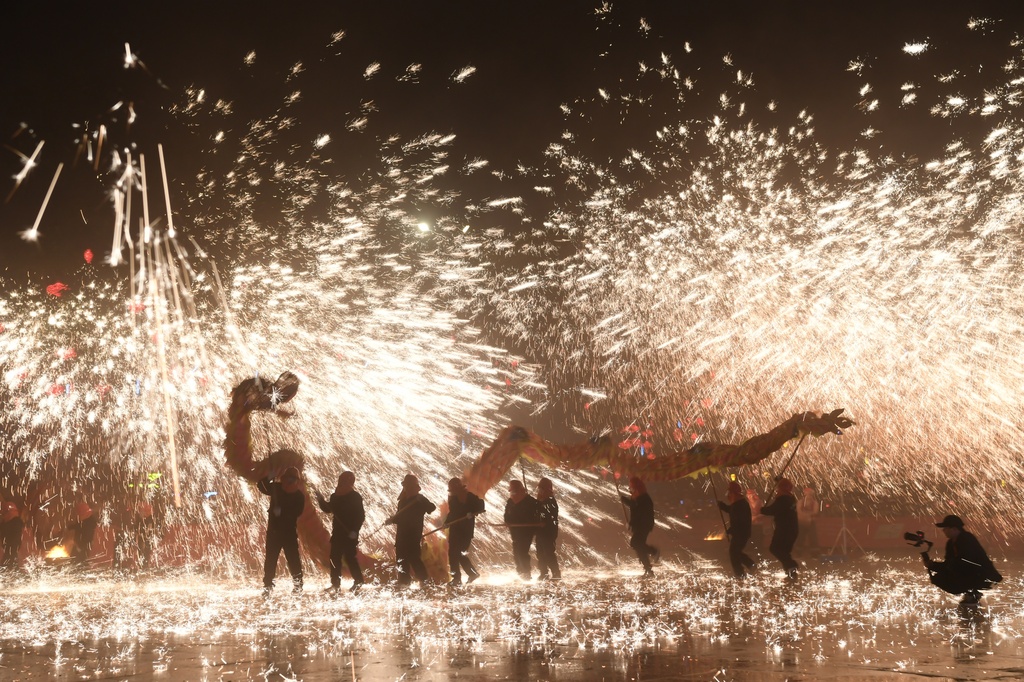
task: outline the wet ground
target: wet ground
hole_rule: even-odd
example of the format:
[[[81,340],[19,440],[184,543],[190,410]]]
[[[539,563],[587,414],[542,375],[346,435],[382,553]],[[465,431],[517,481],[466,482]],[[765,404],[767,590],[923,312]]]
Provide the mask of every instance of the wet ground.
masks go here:
[[[1024,598],[1018,561],[998,564],[1007,579],[984,597],[978,610],[961,611],[956,599],[930,586],[916,557],[862,558],[852,562],[814,563],[791,585],[774,566],[741,584],[728,577],[720,564],[695,556],[662,564],[655,579],[643,580],[632,563],[613,569],[567,571],[562,582],[521,584],[508,573],[489,571],[481,581],[454,593],[442,588],[401,592],[377,585],[333,598],[323,593],[324,581],[314,576],[301,596],[285,588],[264,599],[252,575],[215,578],[187,574],[117,578],[109,573],[77,575],[43,567],[7,585],[0,595],[0,679],[137,680],[713,680],[718,681],[845,680],[1024,680]]]

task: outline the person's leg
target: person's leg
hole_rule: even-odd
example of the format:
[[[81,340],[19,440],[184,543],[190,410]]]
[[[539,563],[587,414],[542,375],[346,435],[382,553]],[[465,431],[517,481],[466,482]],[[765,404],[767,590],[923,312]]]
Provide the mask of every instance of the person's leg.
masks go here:
[[[459,564],[462,569],[466,574],[467,578],[467,584],[474,581],[479,577],[479,573],[475,568],[468,556],[472,541],[472,537],[462,539],[461,551],[458,558]]]
[[[631,539],[630,545],[636,553],[645,571],[645,575],[653,573],[652,567],[649,554],[649,548],[647,544],[647,533],[635,532]]]
[[[452,584],[457,585],[461,584],[462,580],[460,568],[463,556],[461,549],[461,544],[455,538],[449,538],[448,556],[449,566],[449,572]]]
[[[538,569],[539,572],[538,579],[545,579],[549,577],[550,571],[549,537],[547,533],[537,533],[536,540],[536,549]]]
[[[966,606],[976,606],[980,600],[982,593],[978,590],[979,584],[955,572],[943,570],[944,567],[931,575],[931,582],[944,591],[956,595],[963,595],[959,605]]]
[[[560,569],[558,565],[556,545],[557,547],[557,532],[551,535],[549,539],[548,552],[548,567],[551,572],[551,576],[553,580],[560,580],[561,578]]]
[[[278,533],[268,527],[266,538],[266,552],[264,566],[264,572],[263,583],[265,588],[269,589],[274,586],[274,580],[276,576],[277,565],[282,547],[281,540]]]
[[[778,560],[785,566],[783,544],[778,536],[773,536],[772,540],[769,546],[769,553]]]
[[[959,595],[970,591],[971,585],[966,582],[962,577],[954,572],[946,570],[944,564],[938,570],[931,574],[930,579],[933,584],[949,594]]]
[[[530,541],[529,537],[519,536],[514,536],[512,542],[512,546],[517,573],[523,578],[528,580],[531,578],[532,570],[529,552],[530,545]]]
[[[737,543],[738,551],[737,557],[741,563],[742,566],[751,569],[755,567],[756,563],[750,556],[746,554],[745,549],[751,537],[749,536],[739,536],[734,538],[735,542]]]
[[[418,544],[415,548],[410,548],[410,553],[407,558],[411,572],[421,583],[426,584],[431,582],[428,572],[421,556],[422,548]]]
[[[396,542],[395,549],[397,569],[397,581],[400,586],[408,586],[411,582],[409,559],[410,548],[403,542]]]
[[[344,540],[342,544],[344,559],[348,567],[353,580],[353,586],[361,585],[365,582],[358,561],[358,542],[355,540]],[[340,583],[340,561],[339,563],[339,585]]]
[[[792,572],[799,568],[799,564],[792,555],[793,548],[795,544],[796,538],[792,539],[785,548],[786,552],[786,558],[784,565],[789,572]]]
[[[745,571],[742,556],[743,554],[742,549],[743,547],[742,538],[730,537],[729,554],[730,562],[732,566],[735,577],[740,578],[745,577]]]
[[[294,591],[301,591],[303,586],[303,570],[301,558],[299,550],[297,534],[293,532],[287,534],[282,539],[282,544],[290,574],[292,578]]]
[[[466,572],[467,578],[467,583],[471,582],[479,577],[479,573],[475,568],[469,558],[467,553],[464,552],[461,556],[460,559],[462,569]]]
[[[330,547],[330,577],[331,587],[335,589],[340,588],[341,568],[342,557],[344,552],[341,538],[336,538],[332,537]]]
[[[780,561],[789,578],[795,578],[797,575],[797,570],[799,565],[792,556],[792,550],[797,537],[781,537],[775,536],[769,551]]]

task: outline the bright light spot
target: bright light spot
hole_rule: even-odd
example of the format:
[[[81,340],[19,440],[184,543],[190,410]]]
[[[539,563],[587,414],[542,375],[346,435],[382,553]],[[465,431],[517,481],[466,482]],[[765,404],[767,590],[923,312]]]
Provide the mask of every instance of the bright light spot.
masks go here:
[[[69,554],[66,549],[63,545],[57,545],[52,548],[46,553],[46,557],[50,559],[64,558],[68,558]]]
[[[477,69],[473,66],[466,66],[457,72],[452,76],[452,80],[457,83],[461,83],[467,79],[471,75],[475,73]]]

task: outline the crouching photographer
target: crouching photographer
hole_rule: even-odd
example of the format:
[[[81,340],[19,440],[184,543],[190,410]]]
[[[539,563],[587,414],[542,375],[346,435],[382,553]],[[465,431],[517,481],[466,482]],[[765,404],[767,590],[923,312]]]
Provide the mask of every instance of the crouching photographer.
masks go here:
[[[940,528],[947,539],[944,562],[930,559],[928,552],[931,548],[932,543],[924,539],[922,531],[916,534],[906,533],[905,538],[917,547],[927,544],[927,548],[921,553],[923,563],[929,571],[930,581],[941,589],[952,594],[963,595],[960,605],[971,606],[978,604],[981,597],[980,590],[990,589],[994,583],[1001,581],[1002,577],[995,568],[981,544],[973,534],[964,530],[963,520],[957,515],[948,515],[941,522],[934,524]]]

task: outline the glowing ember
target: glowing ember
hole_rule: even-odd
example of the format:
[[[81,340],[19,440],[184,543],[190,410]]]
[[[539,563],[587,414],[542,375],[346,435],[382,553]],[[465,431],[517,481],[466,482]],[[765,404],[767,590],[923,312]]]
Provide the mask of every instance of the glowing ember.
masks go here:
[[[56,545],[46,552],[46,559],[57,559],[68,558],[69,554],[66,549],[63,545]]]

